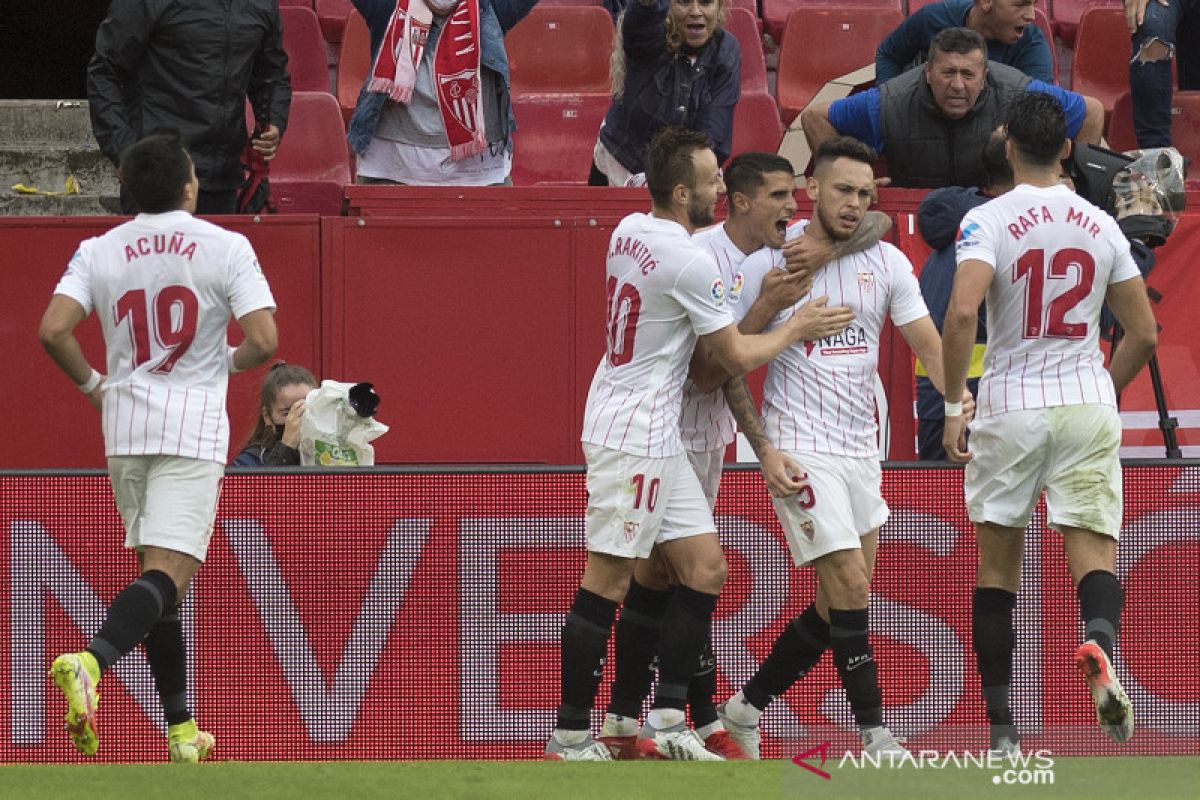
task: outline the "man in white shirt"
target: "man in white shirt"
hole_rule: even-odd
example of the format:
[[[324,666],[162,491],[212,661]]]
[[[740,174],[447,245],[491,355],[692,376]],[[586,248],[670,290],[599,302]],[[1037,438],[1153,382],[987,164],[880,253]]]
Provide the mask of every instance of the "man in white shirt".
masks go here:
[[[1116,545],[1122,519],[1122,475],[1118,456],[1121,434],[1115,396],[1147,362],[1155,349],[1157,330],[1143,280],[1115,220],[1059,183],[1059,163],[1069,152],[1062,109],[1043,95],[1032,93],[1017,99],[1006,114],[1007,153],[1018,185],[1012,191],[970,211],[961,224],[957,245],[958,269],[945,325],[946,423],[943,441],[950,459],[966,463],[965,496],[978,541],[979,564],[973,602],[973,640],[995,750],[1016,750],[1019,741],[1008,703],[1014,641],[1012,618],[1019,584],[1024,535],[1032,511],[1045,490],[1048,526],[1061,532],[1072,578],[1077,587],[1085,640],[1074,657],[1092,693],[1101,727],[1117,742],[1133,735],[1133,710],[1111,667],[1124,595],[1115,574]],[[964,440],[966,421],[959,407],[979,306],[986,296],[989,340],[968,454]],[[1127,333],[1106,371],[1098,343],[1100,309],[1106,301]]]
[[[873,245],[890,226],[890,218],[873,211],[853,239],[842,243],[816,243],[802,235],[785,242],[787,227],[796,210],[794,177],[791,163],[775,154],[752,152],[737,155],[724,170],[728,212],[726,223],[695,233],[693,241],[704,246],[713,258],[728,289],[727,302],[742,334],[759,334],[779,311],[793,306],[809,292],[814,270],[833,257]],[[616,628],[616,671],[609,708],[599,738],[620,758],[637,758],[637,717],[650,688],[662,615],[670,599],[669,574],[656,550],[649,559],[639,559]],[[715,506],[726,448],[736,437],[736,423],[719,388],[729,377],[711,358],[706,364],[693,363],[693,373],[684,385],[681,430],[684,446],[711,508]],[[689,718],[708,749],[732,760],[747,757],[721,725],[713,699],[716,689],[716,663],[709,641],[688,690]],[[800,313],[811,318],[807,339],[837,333],[854,319],[846,307],[829,308],[824,298],[808,303]],[[799,467],[767,445],[755,449],[775,493],[795,492]],[[759,440],[754,431],[746,432],[752,443]]]
[[[869,589],[879,531],[890,513],[882,497],[874,392],[880,338],[887,315],[923,362],[941,362],[940,339],[922,299],[910,263],[896,247],[881,242],[863,252],[838,258],[818,270],[811,294],[829,296],[829,302],[852,308],[855,322],[837,334],[793,344],[770,363],[765,389],[764,427],[770,444],[804,466],[803,485],[793,496],[773,496],[773,504],[797,566],[812,564],[818,575],[818,588],[813,604],[783,629],[756,675],[718,711],[729,733],[755,759],[759,754],[758,722],[762,711],[815,665],[826,649],[830,649],[867,752],[900,754],[904,751],[884,725],[877,669],[867,637]],[[855,139],[841,136],[823,143],[815,156],[814,175],[807,180],[815,214],[803,232],[818,241],[845,241],[858,230],[874,196],[873,150]],[[731,405],[744,430],[754,424],[753,412],[746,403]],[[930,377],[940,386],[941,369],[934,369]],[[777,317],[776,325],[794,313],[790,308]]]
[[[760,336],[742,336],[726,308],[726,287],[711,257],[690,239],[696,228],[711,224],[717,197],[724,188],[715,155],[704,135],[671,126],[656,134],[648,148],[647,183],[652,199],[652,213],[629,215],[613,232],[607,258],[607,346],[589,391],[582,436],[588,468],[587,565],[562,632],[562,700],[545,757],[556,760],[611,760],[611,753],[589,735],[589,717],[601,676],[616,607],[625,596],[636,558],[645,558],[657,542],[679,582],[663,615],[658,688],[643,734],[661,755],[680,759],[719,760],[684,723],[687,689],[710,631],[712,613],[727,570],[708,503],[685,454],[679,428],[682,389],[695,348],[708,349],[730,374],[739,375],[765,362],[803,334],[801,317]]]
[[[137,551],[141,574],[110,603],[104,623],[83,652],[63,654],[52,663],[51,675],[67,699],[66,727],[78,751],[93,756],[99,745],[96,722],[97,687],[101,674],[143,641],[168,725],[168,756],[174,763],[204,760],[215,745],[213,736],[198,729],[187,707],[185,647],[177,607],[208,549],[228,448],[229,427],[225,407],[228,374],[260,365],[275,353],[274,299],[247,239],[192,217],[199,191],[194,166],[177,133],[157,133],[134,144],[121,156],[121,180],[144,213],[100,236],[83,242],[68,264],[43,317],[38,334],[46,351],[101,413],[111,484],[126,531],[126,546]],[[93,309],[97,312],[106,345],[106,376],[90,367],[73,332]],[[236,349],[227,345],[226,333],[230,316],[236,317],[246,337]]]

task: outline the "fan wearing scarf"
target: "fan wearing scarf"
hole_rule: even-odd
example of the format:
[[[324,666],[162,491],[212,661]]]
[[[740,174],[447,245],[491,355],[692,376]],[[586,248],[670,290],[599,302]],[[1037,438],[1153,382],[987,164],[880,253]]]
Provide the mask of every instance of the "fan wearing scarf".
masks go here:
[[[740,96],[740,47],[735,37],[724,30],[726,0],[629,0],[618,22],[611,65],[613,100],[599,133],[588,184],[624,186],[631,177],[645,171],[644,158],[647,143],[657,131],[671,124],[707,134],[720,164],[731,156],[734,109]]]
[[[373,62],[349,125],[348,140],[358,155],[358,183],[395,183],[413,185],[488,185],[509,183],[515,122],[511,108],[508,61],[503,36],[532,9],[537,0],[353,0],[370,30]]]

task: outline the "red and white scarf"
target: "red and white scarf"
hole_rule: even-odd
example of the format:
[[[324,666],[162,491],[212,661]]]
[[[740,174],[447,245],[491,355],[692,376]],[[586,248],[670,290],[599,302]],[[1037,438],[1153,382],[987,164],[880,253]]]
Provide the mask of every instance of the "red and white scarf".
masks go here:
[[[437,99],[453,160],[459,160],[482,153],[487,147],[484,128],[484,115],[480,85],[480,30],[478,0],[460,0],[455,11],[447,19],[436,46],[433,65],[433,76]],[[442,5],[433,0],[399,0],[389,22],[368,83],[368,91],[385,93],[394,101],[407,104],[411,99],[433,16],[430,5]]]

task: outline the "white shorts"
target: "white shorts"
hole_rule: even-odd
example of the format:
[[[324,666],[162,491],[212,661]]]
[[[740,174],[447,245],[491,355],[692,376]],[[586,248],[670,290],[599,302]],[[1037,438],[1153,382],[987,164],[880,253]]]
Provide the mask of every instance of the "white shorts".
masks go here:
[[[1048,526],[1058,531],[1063,527],[1081,528],[1118,539],[1123,513],[1123,483],[1119,457],[1121,426],[1117,410],[1107,405],[1089,404],[1015,411],[971,422],[970,450],[974,457],[966,466],[964,488],[970,521],[1024,529],[1044,489],[1046,496]]]
[[[807,473],[807,488],[786,498],[771,498],[776,514],[785,533],[795,564],[800,567],[832,552],[861,548],[860,538],[879,528],[887,521],[890,511],[881,494],[881,466],[877,457],[857,457],[800,452],[786,452],[788,456],[796,460]]]
[[[684,454],[666,458],[644,458],[584,442],[583,449],[588,467],[586,480],[588,499],[586,522],[588,551],[628,558],[646,558],[656,543],[716,532],[713,516],[695,473]]]
[[[687,451],[687,457],[699,481],[703,492],[708,501],[710,510],[715,509],[716,500],[718,495],[723,466],[726,447],[722,446],[716,449],[705,451]]]
[[[139,551],[149,546],[185,553],[204,562],[212,534],[225,466],[217,462],[165,455],[142,456],[116,456],[108,458],[109,475],[117,506],[126,530],[125,546]]]

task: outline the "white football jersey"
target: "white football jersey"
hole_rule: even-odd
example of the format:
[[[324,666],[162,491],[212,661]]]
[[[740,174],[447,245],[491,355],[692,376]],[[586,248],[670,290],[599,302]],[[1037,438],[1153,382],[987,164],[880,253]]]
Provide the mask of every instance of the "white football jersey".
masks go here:
[[[1023,185],[970,211],[961,223],[956,250],[958,263],[975,259],[991,265],[995,274],[987,293],[988,344],[977,404],[977,415],[982,418],[1008,411],[1090,403],[1115,406],[1115,391],[1099,347],[1099,314],[1109,285],[1140,276],[1127,241],[1112,217],[1063,186],[1044,188]]]
[[[836,259],[818,270],[810,293],[774,319],[772,327],[791,317],[797,308],[815,298],[828,295],[828,307],[847,306],[855,312],[855,319],[842,333],[816,341],[800,341],[788,347],[770,363],[764,390],[766,433],[777,449],[862,457],[877,456],[879,452],[874,389],[880,337],[887,315],[899,327],[929,315],[910,262],[899,249],[883,241],[864,251]],[[806,221],[789,230],[789,238],[807,225]]]
[[[97,311],[106,345],[106,373],[102,420],[107,456],[167,454],[226,463],[229,433],[225,404],[228,376],[226,331],[231,315],[239,318],[257,309],[274,308],[274,299],[248,239],[181,211],[158,214],[144,214],[80,245],[54,292],[77,300],[87,312]]]
[[[585,411],[582,441],[644,457],[670,457],[684,452],[679,429],[682,391],[696,339],[734,323],[726,307],[726,288],[709,253],[692,241],[683,225],[637,212],[622,220],[612,234],[606,261],[607,290],[606,352],[594,374]]]
[[[721,390],[710,392],[700,392],[689,379],[684,384],[681,419],[681,434],[685,449],[694,452],[705,452],[728,445],[736,436],[736,423]],[[726,287],[726,304],[736,323],[741,321],[749,307],[743,300],[743,291],[747,284],[746,267],[752,272],[758,272],[752,265],[759,262],[770,265],[771,254],[780,252],[763,248],[747,256],[730,240],[723,224],[694,234],[692,240],[705,248],[715,261],[720,275]]]

